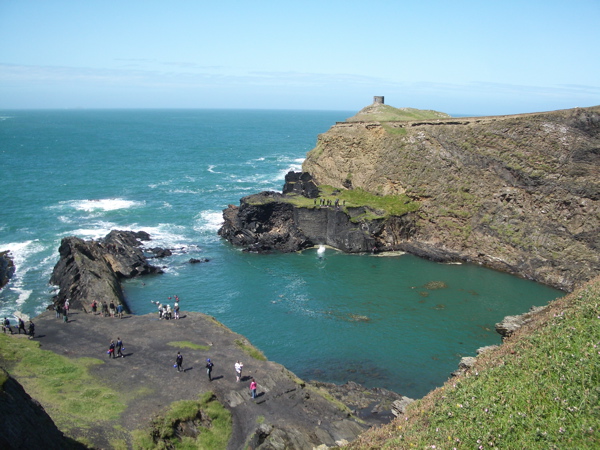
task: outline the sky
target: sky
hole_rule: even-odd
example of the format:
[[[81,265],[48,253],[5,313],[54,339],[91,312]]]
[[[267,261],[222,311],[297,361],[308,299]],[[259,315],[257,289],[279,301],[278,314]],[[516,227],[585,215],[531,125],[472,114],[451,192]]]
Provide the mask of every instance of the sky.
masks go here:
[[[373,102],[373,96],[384,96],[386,105],[442,111],[454,115],[486,115],[513,114],[600,105],[600,0],[408,1],[404,0],[232,1],[176,1],[130,0],[123,2],[91,0],[0,0],[0,109],[75,108],[201,108],[286,109],[357,111]]]

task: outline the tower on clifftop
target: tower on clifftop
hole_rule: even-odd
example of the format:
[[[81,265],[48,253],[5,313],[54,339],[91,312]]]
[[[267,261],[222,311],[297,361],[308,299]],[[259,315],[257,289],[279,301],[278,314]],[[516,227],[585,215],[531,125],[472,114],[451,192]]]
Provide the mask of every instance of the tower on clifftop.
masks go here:
[[[384,104],[384,96],[374,96],[374,104]]]

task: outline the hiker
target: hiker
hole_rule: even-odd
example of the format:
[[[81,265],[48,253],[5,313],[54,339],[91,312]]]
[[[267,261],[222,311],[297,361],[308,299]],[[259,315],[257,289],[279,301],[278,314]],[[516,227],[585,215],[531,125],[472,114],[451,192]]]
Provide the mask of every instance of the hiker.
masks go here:
[[[179,319],[179,304],[177,299],[176,302],[174,304],[174,319]]]
[[[107,317],[108,313],[108,306],[106,302],[107,301],[104,301],[101,306],[101,313],[103,317]]]
[[[253,399],[256,398],[256,394],[257,384],[254,379],[255,378],[252,378],[250,383],[249,388],[251,392],[251,396]]]
[[[115,305],[113,301],[111,300],[109,307],[110,315],[111,318],[114,318],[115,316]]]
[[[32,320],[30,320],[29,323],[29,339],[33,339],[34,338],[35,330],[35,326]]]
[[[97,302],[94,300],[91,305],[91,306],[94,316],[97,312]]]
[[[115,358],[115,345],[114,340],[111,340],[109,346],[108,354],[109,358]]]
[[[58,304],[55,305],[56,318],[59,319],[60,319],[62,311],[61,308],[62,307]]]
[[[11,336],[13,333],[10,323],[10,320],[6,317],[5,316],[3,323],[3,331],[6,335],[6,330],[10,331]]]
[[[236,382],[240,382],[242,375],[243,363],[242,363],[238,360],[235,364],[236,378]]]
[[[206,363],[207,373],[209,381],[212,381],[212,372],[214,365],[209,358],[208,360],[207,358],[207,365]]]
[[[18,318],[18,332],[19,336],[21,334],[21,330],[23,330],[23,334],[27,335],[26,329],[25,328],[25,324],[22,318]]]
[[[67,308],[63,308],[62,312],[63,316],[63,322],[68,323],[68,310]]]
[[[124,318],[123,317],[123,305],[119,303],[117,306],[117,314],[120,319]]]
[[[68,299],[66,299],[64,303],[63,310],[63,318],[64,320],[64,316],[68,316],[68,314],[70,307],[70,303]]]
[[[176,360],[176,364],[175,365],[177,369],[178,373],[182,371],[182,367],[183,357],[180,352],[177,352]]]
[[[117,355],[115,356],[120,357],[122,357],[123,359],[124,356],[122,352],[124,349],[122,340],[118,336],[116,344]]]

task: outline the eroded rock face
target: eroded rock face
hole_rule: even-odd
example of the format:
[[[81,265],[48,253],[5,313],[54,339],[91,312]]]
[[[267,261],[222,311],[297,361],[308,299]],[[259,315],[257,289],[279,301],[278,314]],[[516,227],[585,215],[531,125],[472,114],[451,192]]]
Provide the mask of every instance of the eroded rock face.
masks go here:
[[[14,264],[9,251],[0,252],[0,289],[3,288],[14,274],[15,270]]]
[[[361,188],[373,194],[405,194],[422,204],[416,219],[416,231],[406,242],[406,250],[427,256],[433,248],[438,255],[456,255],[461,259],[516,274],[569,291],[600,273],[600,106],[551,112],[510,116],[449,119],[414,122],[377,122],[339,123],[318,137],[317,146],[308,154],[302,170],[309,173],[317,185],[325,184],[338,188]]]
[[[59,250],[60,258],[54,268],[50,283],[59,286],[59,292],[55,299],[55,304],[64,305],[65,299],[69,299],[72,308],[81,309],[93,301],[122,304],[127,312],[127,308],[120,283],[120,279],[155,273],[162,273],[161,269],[149,264],[140,246],[142,240],[150,240],[148,234],[143,232],[118,231],[113,230],[101,241],[85,241],[76,237],[67,237],[62,240]]]

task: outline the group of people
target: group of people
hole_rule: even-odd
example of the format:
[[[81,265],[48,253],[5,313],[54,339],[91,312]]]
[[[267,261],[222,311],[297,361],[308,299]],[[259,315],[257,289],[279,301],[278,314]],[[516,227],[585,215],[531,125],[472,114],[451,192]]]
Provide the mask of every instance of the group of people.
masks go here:
[[[183,364],[183,356],[179,350],[176,356],[175,363],[173,367],[177,369],[178,372],[185,372],[182,366]],[[238,360],[234,365],[236,376],[236,382],[240,382],[242,378],[243,363]],[[209,382],[212,382],[212,372],[215,364],[207,357],[205,366]],[[251,381],[249,386],[251,398],[256,398],[257,384],[253,377]]]
[[[119,302],[116,306],[113,300],[108,305],[106,301],[100,303],[95,300],[91,302],[91,307],[93,314],[96,314],[98,310],[98,307],[100,307],[100,314],[104,317],[117,317],[121,319],[123,318],[124,306]]]
[[[160,319],[170,320],[171,319],[180,319],[179,310],[179,298],[176,296],[174,296],[174,304],[172,308],[169,304],[163,304],[157,301],[150,301],[157,305],[159,318]],[[168,299],[171,300],[171,297]]]
[[[67,298],[62,306],[58,303],[54,305],[55,315],[56,313],[56,318],[59,319],[62,317],[62,320],[66,323],[68,323],[68,318],[70,307],[70,302],[68,298]]]
[[[22,330],[24,335],[28,335],[31,340],[35,336],[35,326],[32,320],[29,320],[28,331],[25,327],[25,323],[21,317],[17,317],[16,320],[17,322],[16,327],[20,335]],[[5,335],[8,331],[11,335],[14,334],[9,317],[5,317],[2,321],[2,330]]]
[[[109,358],[114,358],[112,359],[119,357],[124,358],[124,354],[123,353],[124,349],[123,342],[120,337],[117,337],[117,341],[111,340],[109,346],[109,348],[107,352]]]

